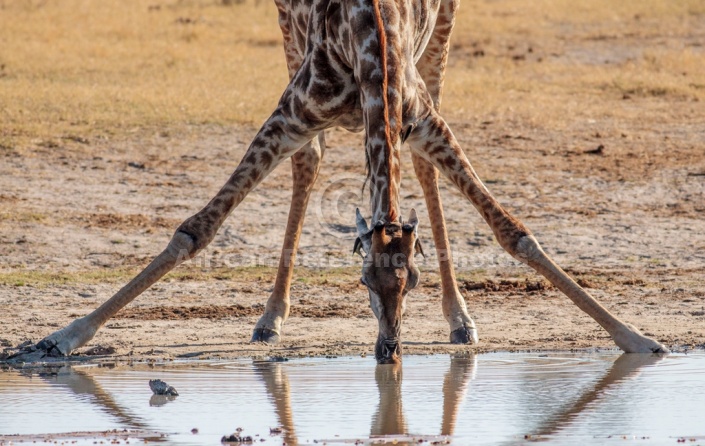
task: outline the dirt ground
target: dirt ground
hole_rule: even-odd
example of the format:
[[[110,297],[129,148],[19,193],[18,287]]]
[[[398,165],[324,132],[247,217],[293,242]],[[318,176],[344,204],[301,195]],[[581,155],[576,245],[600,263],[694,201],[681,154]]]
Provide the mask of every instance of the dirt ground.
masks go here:
[[[478,173],[498,200],[530,227],[547,252],[610,310],[671,348],[705,348],[705,120],[703,48],[705,13],[691,13],[677,31],[655,26],[636,34],[629,32],[635,21],[656,19],[625,11],[586,37],[588,25],[569,26],[555,18],[561,40],[546,29],[525,35],[506,28],[489,39],[463,40],[465,30],[454,43],[448,77],[451,85],[466,72],[492,74],[487,67],[507,66],[506,76],[536,80],[542,63],[573,67],[602,76],[608,70],[635,70],[657,51],[660,58],[688,56],[696,71],[673,74],[682,84],[630,83],[622,71],[608,87],[580,91],[555,87],[550,76],[541,74],[542,90],[488,82],[489,96],[450,88],[448,121]],[[48,136],[27,137],[29,130],[15,132],[16,120],[4,120],[0,164],[0,347],[10,348],[28,340],[37,341],[105,301],[165,246],[177,225],[204,205],[231,173],[258,128],[246,123],[177,123],[124,128],[116,124],[115,132],[79,133],[60,128]],[[359,284],[360,259],[352,256],[354,209],[367,203],[360,190],[364,176],[362,137],[335,129],[327,135],[328,148],[308,212],[292,289],[292,311],[281,346],[250,344],[251,331],[271,291],[288,210],[291,178],[288,162],[278,167],[231,215],[206,251],[168,275],[107,323],[82,353],[138,358],[352,355],[372,354],[377,327],[364,287]],[[410,294],[402,335],[406,354],[509,350],[554,350],[610,348],[614,345],[603,330],[546,281],[505,254],[473,207],[444,180],[442,191],[460,289],[479,330],[480,344],[474,347],[449,345],[449,329],[441,313],[440,280],[423,197],[406,151],[403,158],[402,212],[415,208],[421,217],[420,233],[427,257],[419,260],[423,275],[419,287]],[[482,3],[479,14],[502,20],[503,6],[509,19],[543,17],[541,11],[515,11],[512,5]],[[475,112],[484,102],[502,105]],[[651,67],[665,76],[668,66]],[[560,85],[566,73],[555,71]]]

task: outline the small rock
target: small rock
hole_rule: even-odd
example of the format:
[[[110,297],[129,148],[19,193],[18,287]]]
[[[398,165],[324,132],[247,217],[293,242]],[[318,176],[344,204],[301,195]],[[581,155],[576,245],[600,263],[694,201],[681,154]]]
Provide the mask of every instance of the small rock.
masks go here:
[[[235,434],[232,434],[228,436],[223,436],[221,439],[221,443],[242,443],[249,444],[253,443],[253,438],[250,436],[242,436],[242,437]]]
[[[97,345],[97,346],[92,347],[83,353],[87,356],[98,356],[111,355],[116,353],[116,349],[112,346]]]
[[[174,388],[163,381],[158,379],[149,381],[149,386],[155,395],[179,396],[178,392]]]
[[[597,148],[591,150],[587,150],[583,152],[584,154],[597,155],[604,155],[605,150],[605,146],[603,144],[599,144]]]

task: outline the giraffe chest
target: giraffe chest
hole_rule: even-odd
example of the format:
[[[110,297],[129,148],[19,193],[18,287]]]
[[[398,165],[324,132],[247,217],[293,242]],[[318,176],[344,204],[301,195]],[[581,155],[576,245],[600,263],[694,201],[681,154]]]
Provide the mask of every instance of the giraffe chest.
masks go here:
[[[350,29],[350,15],[354,15],[360,8],[358,4],[368,3],[372,0],[275,0],[279,13],[279,23],[284,36],[287,53],[294,52],[300,60],[298,66],[310,47],[322,43],[336,53],[343,54],[350,49],[353,34],[358,31]],[[413,50],[414,61],[417,62],[425,50],[433,32],[442,0],[394,0],[404,5],[404,10],[408,12],[405,20],[407,27],[405,36]]]
[[[315,115],[314,120],[341,127],[354,132],[363,130],[365,123],[365,108],[362,104],[369,100],[359,87],[374,70],[369,64],[383,64],[378,47],[376,51],[367,49],[368,41],[373,42],[380,37],[375,22],[364,20],[365,14],[369,14],[371,0],[276,0],[280,14],[280,25],[284,36],[287,62],[293,76],[292,66],[296,68],[295,81],[296,91],[300,92],[301,104]],[[379,0],[383,2],[396,2],[393,7],[398,10],[397,20],[391,24],[392,29],[385,28],[389,36],[394,36],[395,53],[398,57],[395,65],[403,78],[396,88],[402,100],[404,126],[414,120],[415,103],[419,100],[416,88],[421,79],[415,66],[422,56],[432,35],[438,14],[440,0]]]

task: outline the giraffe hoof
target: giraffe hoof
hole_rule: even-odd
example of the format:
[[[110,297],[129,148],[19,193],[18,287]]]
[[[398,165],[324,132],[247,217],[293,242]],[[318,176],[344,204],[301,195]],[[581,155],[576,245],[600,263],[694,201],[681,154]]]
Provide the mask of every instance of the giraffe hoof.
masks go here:
[[[64,352],[62,352],[56,342],[45,338],[37,344],[34,348],[39,351],[43,351],[47,357],[53,357],[55,358],[67,356]]]
[[[450,342],[453,344],[477,344],[479,341],[478,337],[477,330],[474,326],[469,326],[465,325],[455,330],[450,333]]]
[[[281,339],[279,333],[273,330],[265,328],[255,328],[251,341],[252,342],[262,342],[268,344],[278,344]]]
[[[53,358],[60,358],[65,356],[56,345],[55,345],[45,339],[34,345],[22,345],[17,347],[17,352],[8,356],[5,361],[12,363],[21,362],[39,362],[43,360],[49,360]]]

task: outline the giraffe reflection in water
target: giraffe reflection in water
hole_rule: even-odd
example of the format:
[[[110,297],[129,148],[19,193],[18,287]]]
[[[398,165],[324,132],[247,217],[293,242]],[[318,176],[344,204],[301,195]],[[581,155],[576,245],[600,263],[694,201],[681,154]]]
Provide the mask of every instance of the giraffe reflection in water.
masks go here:
[[[410,433],[405,419],[402,401],[402,364],[381,365],[376,365],[375,378],[379,393],[379,403],[378,408],[372,420],[371,437],[403,436]],[[443,395],[443,405],[442,422],[439,433],[444,436],[453,436],[458,410],[465,397],[470,381],[474,378],[477,365],[477,358],[473,355],[468,357],[453,357],[450,361],[450,366],[445,375],[442,389]]]
[[[93,368],[74,367],[66,365],[57,367],[44,367],[40,369],[20,369],[21,379],[16,375],[3,376],[0,380],[0,392],[6,386],[10,388],[18,387],[19,381],[25,379],[33,380],[36,375],[48,384],[68,390],[74,395],[85,398],[92,406],[116,420],[119,424],[120,428],[141,431],[150,430],[149,426],[129,409],[118,403],[110,392],[105,390],[92,374]],[[150,405],[161,405],[153,403],[157,401],[150,401]]]
[[[646,355],[622,354],[613,364],[602,378],[584,392],[568,406],[554,415],[545,419],[531,434],[535,436],[545,436],[554,435],[574,423],[579,414],[583,413],[594,402],[602,399],[608,392],[612,392],[627,380],[635,378],[643,368],[653,365],[662,360],[666,356],[662,354]]]
[[[402,380],[403,364],[376,364],[374,375],[378,391],[378,406],[371,418],[370,439],[397,440],[397,444],[416,444],[419,439],[433,439],[439,436],[452,437],[455,433],[460,408],[468,393],[472,381],[476,378],[478,367],[477,356],[450,358],[448,369],[445,373],[442,388],[442,418],[438,431],[420,433],[407,423],[403,403]],[[559,407],[558,412],[549,413],[526,434],[538,437],[554,435],[575,424],[579,414],[609,400],[621,385],[637,376],[641,370],[662,360],[665,355],[643,355],[623,354],[611,365],[600,379],[586,388],[572,401],[558,401],[554,407]],[[102,387],[92,374],[97,370],[93,368],[75,368],[64,366],[39,375],[42,380],[69,390],[76,395],[90,395],[89,401],[95,408],[113,417],[122,428],[144,431],[159,432],[159,426],[152,426],[115,400],[113,395]],[[292,392],[299,402],[306,394],[296,395],[296,390],[292,391],[287,370],[297,365],[285,362],[254,361],[252,370],[257,378],[263,383],[269,399],[273,405],[278,424],[282,429],[282,440],[288,445],[299,445],[296,426],[305,426],[308,420],[295,421],[295,409],[292,405]],[[22,375],[10,375],[0,387],[16,386],[23,380],[32,379],[32,375],[22,371]],[[150,406],[169,402],[149,401]],[[105,371],[100,371],[101,376],[105,376]],[[325,417],[321,412],[316,416]]]
[[[284,367],[281,362],[277,362],[255,361],[254,365],[256,373],[263,382],[270,400],[273,402],[278,422],[283,429],[284,442],[288,445],[297,445],[298,443],[293,418],[291,403],[291,396],[289,380]]]
[[[379,395],[379,405],[373,417],[370,435],[372,438],[404,436],[408,434],[402,403],[402,364],[377,364],[375,370],[375,378]],[[291,401],[290,386],[285,363],[277,362],[255,362],[255,371],[263,382],[274,407],[279,424],[283,428],[284,440],[287,445],[298,445]],[[477,358],[473,355],[469,357],[457,357],[451,358],[449,370],[445,374],[443,389],[443,414],[440,435],[452,436],[459,407],[463,400],[469,383],[475,375]],[[406,444],[402,441],[396,444]]]
[[[563,405],[559,412],[548,416],[528,435],[537,436],[551,436],[570,426],[577,418],[577,416],[609,392],[613,392],[622,383],[637,376],[642,368],[655,364],[663,359],[664,355],[644,355],[622,354],[612,365],[604,376],[569,405]],[[378,364],[375,369],[375,378],[379,395],[378,407],[372,418],[370,433],[371,438],[396,438],[399,445],[416,444],[419,438],[429,438],[436,433],[412,436],[404,414],[402,388],[403,364]],[[443,411],[439,435],[450,437],[454,435],[459,410],[466,396],[472,380],[476,377],[478,365],[476,355],[465,357],[453,357],[444,378],[442,390],[443,396]],[[291,402],[289,381],[286,372],[287,365],[282,363],[261,363],[257,368],[257,372],[265,384],[268,393],[275,406],[275,410],[278,420],[284,430],[286,444],[298,445]]]

